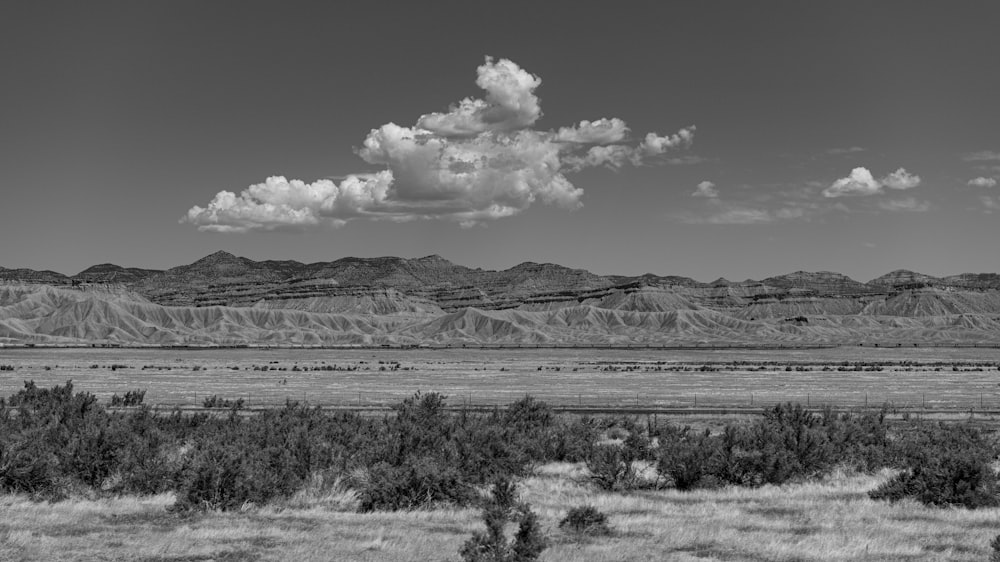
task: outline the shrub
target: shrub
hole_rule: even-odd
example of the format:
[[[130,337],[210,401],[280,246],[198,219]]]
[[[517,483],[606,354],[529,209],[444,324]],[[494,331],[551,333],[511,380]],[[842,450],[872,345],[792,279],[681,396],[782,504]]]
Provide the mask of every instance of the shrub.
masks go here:
[[[1000,533],[994,537],[990,543],[991,550],[990,559],[989,557],[990,562],[1000,562]]]
[[[921,428],[913,435],[906,437],[900,445],[903,472],[884,484],[868,493],[871,498],[895,501],[909,497],[931,506],[960,506],[972,509],[1000,505],[997,493],[997,478],[990,465],[995,455],[995,448],[976,428],[969,426],[940,426],[929,428]]]
[[[606,535],[610,534],[610,530],[607,524],[607,516],[591,505],[584,505],[586,506],[575,507],[569,510],[567,514],[559,523],[559,527],[577,534],[600,535]]]
[[[720,470],[719,462],[720,453],[717,440],[708,433],[695,433],[686,428],[678,430],[666,430],[661,433],[657,469],[661,475],[669,476],[676,488],[680,490],[688,490],[700,487],[713,487],[707,484],[714,481]]]
[[[219,408],[223,408],[235,410],[243,410],[245,403],[243,397],[235,400],[220,398],[217,394],[203,399],[203,408],[208,409]]]
[[[515,488],[511,481],[501,479],[494,484],[491,496],[483,511],[483,519],[486,526],[486,532],[476,531],[470,539],[464,543],[459,552],[464,562],[529,562],[537,559],[546,547],[546,541],[541,531],[541,527],[536,514],[532,512],[529,505],[514,501],[516,493]],[[513,537],[509,542],[505,534],[505,528],[509,522],[516,522],[519,526]]]
[[[128,407],[141,406],[144,400],[146,390],[137,389],[128,391],[127,391],[124,396],[113,395],[109,404],[113,407]]]
[[[185,509],[208,509],[231,510],[250,504],[264,504],[275,498],[287,497],[302,486],[305,477],[298,468],[293,450],[237,434],[217,435],[219,440],[201,440],[196,444],[196,448],[183,462],[178,489],[178,507]]]
[[[584,462],[590,454],[598,437],[598,432],[594,420],[587,416],[571,420],[552,429],[549,434],[548,446],[545,452],[545,456],[540,460],[551,461]]]
[[[361,487],[359,511],[414,509],[430,507],[439,503],[451,503],[457,505],[468,505],[474,497],[472,487],[462,479],[458,471],[453,467],[445,465],[430,457],[409,457],[401,465],[395,466],[385,462],[373,465],[359,482],[357,478],[354,483]]]
[[[625,491],[634,489],[638,483],[638,476],[633,467],[633,459],[628,451],[619,446],[607,444],[595,446],[586,460],[586,465],[590,473],[591,480],[602,490],[613,491]]]
[[[56,456],[46,445],[42,440],[28,437],[9,444],[0,442],[0,488],[5,491],[33,493],[45,492],[54,488],[58,472],[58,460]]]
[[[790,480],[813,477],[824,473],[838,463],[846,463],[866,471],[887,465],[893,455],[883,414],[867,414],[863,416],[837,415],[827,409],[821,416],[808,411],[798,405],[784,404],[767,409],[761,419],[744,426],[729,425],[718,435],[693,433],[689,428],[663,427],[658,430],[657,470],[664,476],[669,477],[677,488],[684,490],[730,484],[745,486],[758,486],[766,483],[781,484]]]

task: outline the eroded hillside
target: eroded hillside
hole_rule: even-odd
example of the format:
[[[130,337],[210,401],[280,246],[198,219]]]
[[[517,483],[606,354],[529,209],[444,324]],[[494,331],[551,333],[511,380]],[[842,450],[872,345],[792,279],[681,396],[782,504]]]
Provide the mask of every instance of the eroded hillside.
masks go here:
[[[866,283],[832,272],[796,272],[755,281],[701,283],[684,277],[604,276],[552,264],[524,263],[504,271],[470,269],[436,256],[421,258],[345,258],[331,262],[256,261],[219,251],[192,264],[159,271],[100,264],[71,277],[52,272],[0,269],[0,343],[62,343],[183,344],[360,345],[449,343],[705,344],[720,343],[1000,342],[1000,275],[966,274],[937,278],[909,271],[897,270]]]

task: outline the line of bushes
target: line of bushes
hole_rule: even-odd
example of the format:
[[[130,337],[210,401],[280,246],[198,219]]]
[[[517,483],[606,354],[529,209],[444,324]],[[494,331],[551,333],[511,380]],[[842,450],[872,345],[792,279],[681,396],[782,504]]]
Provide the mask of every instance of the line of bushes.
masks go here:
[[[793,403],[766,409],[760,418],[744,424],[729,424],[716,433],[671,425],[653,428],[645,434],[633,426],[620,444],[595,445],[586,461],[592,479],[601,489],[621,491],[645,487],[669,487],[685,490],[733,485],[751,487],[819,478],[838,465],[867,473],[882,468],[898,469],[896,477],[869,493],[871,498],[892,501],[910,497],[931,506],[957,505],[972,508],[999,505],[1000,491],[993,465],[1000,451],[996,440],[972,425],[912,422],[891,429],[883,412],[858,415],[836,413],[828,409],[817,414]],[[652,483],[636,471],[637,461],[651,463],[660,479]]]
[[[844,464],[863,470],[898,467],[898,476],[870,495],[891,501],[910,496],[929,504],[976,507],[996,504],[996,477],[990,465],[997,453],[996,444],[975,427],[915,423],[891,429],[882,414],[847,415],[826,411],[818,414],[791,403],[768,409],[759,419],[711,433],[670,425],[649,428],[628,418],[614,420],[555,416],[549,406],[530,397],[488,413],[446,412],[445,397],[437,393],[417,394],[397,404],[391,415],[371,416],[347,412],[325,412],[289,402],[285,407],[246,417],[232,407],[228,412],[158,415],[141,405],[141,390],[127,395],[134,409],[109,411],[87,392],[74,392],[71,382],[45,390],[28,381],[21,391],[0,402],[0,490],[25,492],[49,499],[72,493],[176,493],[178,509],[233,509],[289,497],[320,475],[326,481],[343,480],[358,492],[360,511],[418,508],[435,504],[474,505],[480,489],[494,482],[527,476],[534,464],[556,461],[586,462],[595,484],[606,490],[626,491],[649,484],[637,469],[642,461],[654,467],[659,479],[653,484],[685,490],[729,485],[756,486],[813,478]]]
[[[285,407],[245,417],[233,409],[221,416],[207,413],[156,415],[143,405],[128,411],[107,411],[90,393],[74,392],[71,382],[45,390],[28,381],[21,391],[0,402],[0,489],[54,498],[73,492],[137,493],[176,492],[178,508],[232,509],[290,496],[316,474],[345,478],[359,493],[362,511],[411,508],[443,502],[465,505],[473,501],[475,489],[499,478],[525,476],[534,462],[581,461],[597,437],[598,427],[589,419],[558,419],[547,405],[529,397],[487,414],[447,413],[444,396],[434,393],[418,394],[396,405],[394,414],[376,417],[344,412],[334,414],[288,402]]]

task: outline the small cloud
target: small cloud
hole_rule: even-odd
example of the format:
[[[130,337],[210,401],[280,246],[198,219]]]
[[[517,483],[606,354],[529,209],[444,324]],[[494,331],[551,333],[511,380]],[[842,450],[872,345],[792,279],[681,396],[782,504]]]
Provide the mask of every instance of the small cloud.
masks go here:
[[[1000,152],[985,150],[976,152],[968,153],[962,156],[962,159],[966,161],[996,161],[1000,160]]]
[[[848,177],[838,179],[826,189],[823,192],[823,196],[831,198],[844,196],[861,195],[863,196],[876,194],[881,192],[882,186],[879,182],[875,180],[868,168],[858,167],[853,169]]]
[[[629,129],[621,119],[615,118],[603,118],[592,122],[585,120],[580,122],[577,126],[560,128],[555,137],[557,141],[587,144],[608,144],[623,141],[628,134]]]
[[[869,248],[875,248],[877,247],[875,243],[867,242],[862,243],[863,246]]]
[[[981,195],[980,200],[986,213],[991,214],[996,211],[1000,211],[1000,197],[992,197],[985,195]]]
[[[712,181],[701,181],[697,186],[696,190],[691,194],[693,197],[714,198],[719,198],[719,193]]]
[[[906,198],[881,201],[878,203],[878,207],[886,211],[895,212],[927,212],[930,208],[930,203],[926,201],[919,201],[912,197],[906,197]]]
[[[705,217],[699,217],[684,221],[689,223],[746,225],[759,224],[764,224],[773,222],[774,218],[768,210],[736,207]]]
[[[721,209],[709,215],[699,215],[692,213],[685,213],[673,215],[673,219],[686,224],[746,225],[752,225],[767,224],[781,221],[803,219],[807,219],[807,210],[800,207],[783,207],[772,211],[767,209],[725,204],[717,199],[711,199],[714,209]]]
[[[711,159],[695,155],[680,155],[682,156],[671,157],[664,160],[664,163],[671,165],[692,165],[699,164],[711,161]]]
[[[861,147],[855,146],[850,147],[842,148],[831,148],[826,151],[827,154],[836,155],[850,154],[854,153],[863,152],[867,149]]]
[[[656,133],[648,133],[638,147],[638,151],[646,156],[656,156],[664,153],[672,149],[683,147],[687,147],[692,144],[696,127],[693,125],[680,129],[676,134],[660,136]]]
[[[978,187],[991,188],[997,186],[997,180],[993,178],[983,177],[977,177],[967,182],[968,185]]]
[[[919,186],[921,182],[921,178],[917,175],[908,173],[904,168],[900,168],[881,179],[881,183],[886,187],[893,189],[901,190],[910,189]]]
[[[868,169],[864,167],[855,167],[848,176],[837,180],[822,192],[825,197],[832,198],[846,196],[868,196],[882,193],[884,188],[900,190],[910,189],[919,186],[921,182],[920,176],[907,172],[904,168],[900,168],[880,179],[876,180]]]
[[[774,214],[775,219],[786,220],[803,218],[805,215],[805,209],[798,207],[787,207],[776,210]]]

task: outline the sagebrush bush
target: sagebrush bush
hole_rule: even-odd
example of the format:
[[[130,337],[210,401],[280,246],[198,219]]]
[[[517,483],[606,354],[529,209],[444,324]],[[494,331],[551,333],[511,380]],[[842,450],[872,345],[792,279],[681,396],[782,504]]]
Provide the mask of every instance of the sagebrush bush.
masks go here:
[[[235,400],[220,397],[217,395],[213,395],[203,399],[202,407],[206,409],[222,408],[227,409],[239,410],[243,409],[245,405],[245,401],[242,397]]]
[[[892,479],[869,493],[870,498],[892,501],[910,497],[930,506],[959,506],[969,508],[990,507],[1000,505],[997,477],[990,466],[996,455],[996,447],[975,427],[963,425],[920,427],[899,445],[903,471]]]
[[[547,545],[537,516],[526,503],[516,501],[516,489],[511,480],[501,479],[493,484],[491,496],[484,507],[483,520],[486,527],[486,532],[477,531],[464,543],[459,552],[464,562],[530,562],[536,560]],[[504,533],[508,522],[516,522],[518,527],[513,537],[509,541]]]
[[[838,415],[829,410],[816,414],[794,404],[782,404],[766,410],[760,419],[741,426],[729,424],[720,434],[696,433],[687,428],[668,426],[658,428],[657,470],[664,476],[672,480],[678,489],[713,487],[725,484],[756,486],[764,484],[781,484],[794,479],[805,479],[821,475],[837,464],[847,464],[866,470],[885,466],[893,456],[884,415]]]
[[[41,493],[50,490],[55,486],[58,475],[58,458],[42,440],[26,435],[20,440],[0,443],[0,489],[10,492],[23,492],[31,494]]]
[[[363,479],[353,481],[359,488],[359,511],[393,510],[427,508],[443,503],[449,503],[457,505],[468,505],[475,497],[474,490],[470,484],[462,479],[460,472],[453,467],[448,466],[431,457],[408,457],[402,464],[397,465],[381,462],[369,468]]]
[[[122,396],[118,396],[117,393],[112,396],[110,400],[110,405],[113,407],[128,407],[141,406],[145,398],[146,390],[138,389],[128,391]]]
[[[659,453],[656,467],[659,473],[670,478],[675,488],[682,490],[688,490],[700,487],[705,487],[710,478],[716,478],[723,469],[721,449],[717,439],[712,438],[708,432],[702,433],[692,432],[689,427],[674,430],[669,428],[660,433]]]
[[[577,534],[598,535],[607,535],[611,533],[607,523],[607,515],[600,511],[592,505],[573,507],[559,523],[560,528]]]
[[[600,489],[608,491],[626,491],[634,489],[639,482],[639,477],[633,466],[634,459],[631,455],[631,451],[619,446],[611,444],[595,445],[586,460],[586,465],[590,473],[590,478]]]

